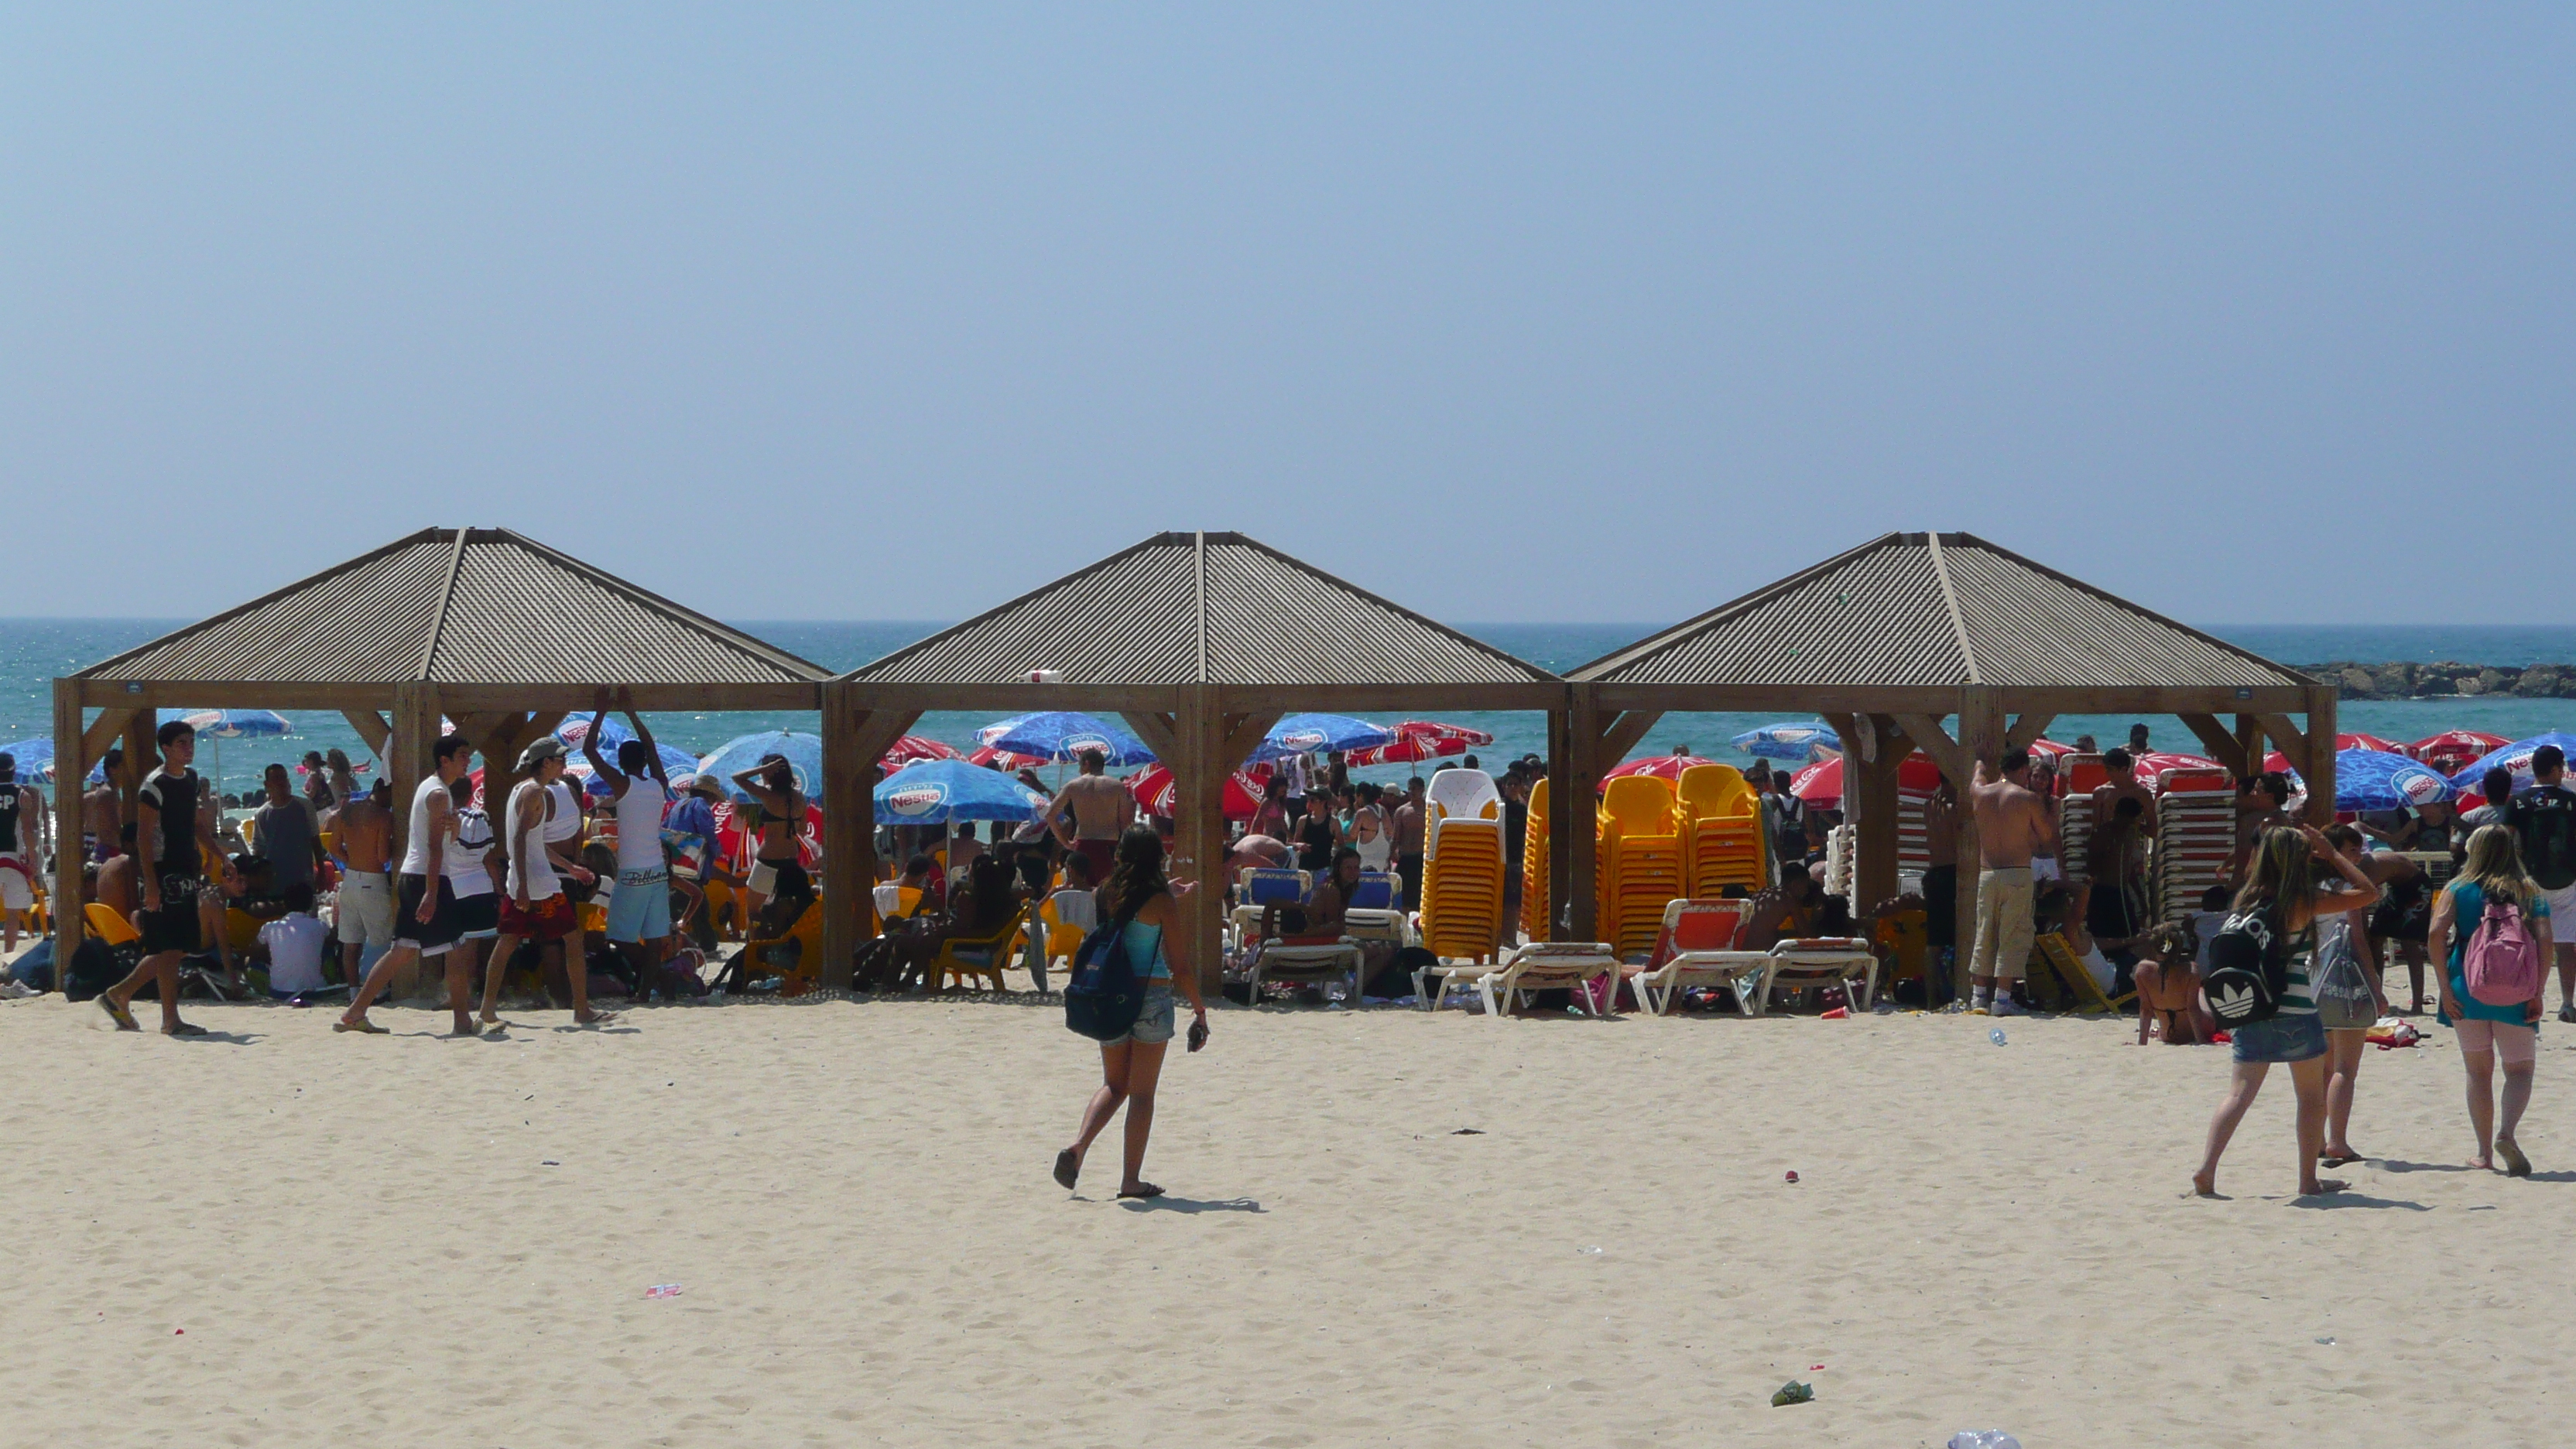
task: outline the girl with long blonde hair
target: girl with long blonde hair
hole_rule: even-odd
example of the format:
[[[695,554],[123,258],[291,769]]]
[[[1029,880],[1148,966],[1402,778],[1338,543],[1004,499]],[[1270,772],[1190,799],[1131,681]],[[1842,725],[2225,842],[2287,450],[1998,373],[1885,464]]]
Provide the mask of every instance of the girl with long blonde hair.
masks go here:
[[[2466,1099],[2478,1150],[2470,1165],[2492,1171],[2495,1157],[2502,1156],[2509,1176],[2528,1176],[2532,1166],[2519,1147],[2516,1130],[2531,1097],[2546,969],[2535,973],[2533,994],[2527,1001],[2495,1005],[2471,995],[2465,979],[2466,945],[2491,908],[2508,906],[2516,910],[2544,968],[2552,957],[2554,934],[2548,897],[2525,873],[2515,835],[2507,825],[2488,824],[2471,834],[2463,866],[2436,899],[2426,940],[2430,959],[2444,963],[2440,992],[2440,1021],[2455,1028],[2466,1071]],[[2504,1070],[2500,1122],[2492,1077],[2498,1060]]]

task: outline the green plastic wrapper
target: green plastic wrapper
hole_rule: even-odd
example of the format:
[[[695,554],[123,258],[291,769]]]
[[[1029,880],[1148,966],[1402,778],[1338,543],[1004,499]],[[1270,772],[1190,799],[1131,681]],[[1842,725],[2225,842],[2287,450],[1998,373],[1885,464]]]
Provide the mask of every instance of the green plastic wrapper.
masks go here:
[[[1770,1403],[1775,1407],[1810,1402],[1815,1398],[1812,1385],[1795,1381],[1789,1381],[1773,1394]]]

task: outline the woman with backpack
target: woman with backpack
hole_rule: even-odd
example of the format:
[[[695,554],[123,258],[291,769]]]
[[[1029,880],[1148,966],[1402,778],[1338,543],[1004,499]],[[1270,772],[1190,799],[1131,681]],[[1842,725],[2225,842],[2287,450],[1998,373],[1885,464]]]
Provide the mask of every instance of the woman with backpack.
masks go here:
[[[2471,1166],[2492,1171],[2496,1154],[2504,1158],[2509,1176],[2529,1176],[2532,1167],[2517,1144],[2516,1129],[2531,1096],[2546,964],[2552,955],[2553,937],[2549,898],[2525,875],[2514,833],[2507,825],[2481,825],[2470,838],[2464,865],[2435,901],[2427,937],[2435,959],[2446,962],[2439,995],[2440,1021],[2455,1028],[2465,1064],[2468,1110],[2479,1148]],[[2500,1057],[2505,1075],[2499,1123],[2492,1079],[2494,1061]]]
[[[2347,1184],[2316,1176],[2325,1133],[2328,1040],[2310,989],[2319,918],[2365,909],[2379,900],[2379,889],[2314,826],[2268,828],[2256,839],[2233,911],[2212,941],[2212,971],[2206,985],[2215,1009],[2221,1007],[2222,946],[2230,938],[2252,938],[2282,983],[2269,1015],[2230,1026],[2233,1067],[2230,1088],[2210,1125],[2204,1161],[2192,1180],[2195,1194],[2214,1197],[2219,1159],[2274,1063],[2289,1065],[2295,1090],[2300,1197],[2338,1192]]]
[[[1101,1042],[1103,1081],[1086,1107],[1075,1143],[1059,1151],[1053,1178],[1069,1191],[1075,1187],[1085,1153],[1123,1102],[1127,1105],[1120,1198],[1158,1198],[1164,1191],[1140,1176],[1152,1124],[1157,1083],[1167,1045],[1175,1033],[1175,989],[1188,999],[1194,1012],[1188,1049],[1197,1051],[1207,1040],[1207,1014],[1183,916],[1164,870],[1165,853],[1161,837],[1151,828],[1135,827],[1121,837],[1111,875],[1099,894],[1099,915],[1118,930],[1127,959],[1145,980],[1142,1008],[1126,1034]]]

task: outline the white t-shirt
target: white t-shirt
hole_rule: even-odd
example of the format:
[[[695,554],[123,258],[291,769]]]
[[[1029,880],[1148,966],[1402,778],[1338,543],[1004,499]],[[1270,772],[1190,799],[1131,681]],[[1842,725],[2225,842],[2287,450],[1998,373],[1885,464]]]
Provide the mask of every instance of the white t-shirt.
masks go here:
[[[669,797],[664,787],[650,776],[629,777],[625,791],[615,802],[619,872],[666,869],[666,856],[659,832]]]
[[[258,936],[270,955],[269,976],[271,991],[293,994],[319,991],[325,984],[321,969],[321,958],[331,931],[310,913],[294,913],[261,925]]]

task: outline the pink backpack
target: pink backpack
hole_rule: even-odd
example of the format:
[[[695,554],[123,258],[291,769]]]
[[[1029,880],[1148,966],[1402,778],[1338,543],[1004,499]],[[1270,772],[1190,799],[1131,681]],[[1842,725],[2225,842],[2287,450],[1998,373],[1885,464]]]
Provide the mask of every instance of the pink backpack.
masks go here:
[[[2544,977],[2540,951],[2527,933],[2520,910],[2511,903],[2489,897],[2482,917],[2464,951],[2463,972],[2471,997],[2489,1006],[2508,1006],[2528,1002],[2540,993]]]

